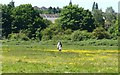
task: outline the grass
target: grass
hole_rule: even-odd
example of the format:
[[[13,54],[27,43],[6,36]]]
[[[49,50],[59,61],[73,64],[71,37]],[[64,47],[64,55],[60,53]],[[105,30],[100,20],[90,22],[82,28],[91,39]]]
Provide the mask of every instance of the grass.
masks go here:
[[[34,42],[30,43],[30,41],[28,42],[24,42],[24,44],[21,42],[17,43],[8,41],[7,42],[4,42],[2,49],[2,53],[3,57],[2,62],[2,72],[5,73],[47,73],[45,72],[50,73],[118,73],[118,53],[117,46],[84,46],[79,45],[79,43],[75,44],[75,45],[63,42],[63,48],[62,52],[59,52],[56,48],[56,44],[52,43],[53,44],[48,43],[51,41],[41,42]],[[6,43],[8,42],[8,44]],[[25,44],[27,45],[24,45]]]

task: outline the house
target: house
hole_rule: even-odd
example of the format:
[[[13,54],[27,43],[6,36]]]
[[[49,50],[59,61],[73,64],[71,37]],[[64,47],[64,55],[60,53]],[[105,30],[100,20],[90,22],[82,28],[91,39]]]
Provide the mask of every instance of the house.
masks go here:
[[[37,6],[32,7],[35,9],[39,10],[41,9]]]
[[[43,6],[39,9],[42,10],[46,10],[49,9]]]
[[[41,14],[39,15],[45,19],[50,20],[53,24],[57,18],[58,20],[59,15],[57,14]]]

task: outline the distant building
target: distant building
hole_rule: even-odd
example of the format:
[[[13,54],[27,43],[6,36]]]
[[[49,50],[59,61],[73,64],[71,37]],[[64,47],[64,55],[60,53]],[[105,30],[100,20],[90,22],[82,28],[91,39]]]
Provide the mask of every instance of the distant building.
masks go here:
[[[16,3],[12,0],[11,1],[10,3],[9,1],[9,6],[10,4],[13,8],[15,6],[14,3]]]
[[[35,9],[39,10],[41,9],[37,6],[32,7]]]
[[[50,20],[53,24],[57,18],[58,20],[59,15],[57,14],[41,14],[39,15],[45,19]]]
[[[45,6],[41,7],[35,6],[32,8],[39,10],[47,10],[49,8],[43,7]]]
[[[39,9],[44,10],[46,10],[49,9],[43,6]]]

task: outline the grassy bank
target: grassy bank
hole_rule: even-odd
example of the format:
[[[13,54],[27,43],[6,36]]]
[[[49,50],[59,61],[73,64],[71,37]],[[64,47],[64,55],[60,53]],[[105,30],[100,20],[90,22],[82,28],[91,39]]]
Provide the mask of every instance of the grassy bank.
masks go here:
[[[83,49],[92,50],[96,50],[100,49],[105,50],[109,49],[110,50],[117,50],[118,48],[118,40],[110,40],[105,39],[101,40],[94,40],[80,41],[75,41],[65,40],[61,40],[63,45],[63,49],[76,49],[74,50],[79,49],[85,50]],[[13,40],[6,40],[2,41],[3,48],[5,46],[10,47],[15,46],[19,46],[20,49],[22,45],[22,48],[26,48],[24,47],[28,48],[26,47],[34,48],[49,49],[56,49],[56,46],[58,41],[54,40],[44,41],[31,41],[33,40],[29,41],[25,41],[17,40],[19,41]]]
[[[102,43],[101,45],[97,45],[98,41],[93,44],[86,44],[95,41],[81,41],[77,42],[67,41],[62,41],[63,45],[62,52],[60,52],[56,49],[56,45],[57,41],[16,41],[4,40],[2,46],[2,53],[3,59],[1,59],[2,61],[2,72],[5,73],[117,73],[118,71],[118,52],[116,42],[117,44],[117,40],[108,40],[104,43],[109,43],[109,44],[103,45],[103,43],[102,42],[106,40],[97,40]],[[87,43],[83,45],[82,45],[83,43]],[[111,44],[110,43],[114,45],[110,46],[110,45]],[[96,47],[95,45],[96,43]]]

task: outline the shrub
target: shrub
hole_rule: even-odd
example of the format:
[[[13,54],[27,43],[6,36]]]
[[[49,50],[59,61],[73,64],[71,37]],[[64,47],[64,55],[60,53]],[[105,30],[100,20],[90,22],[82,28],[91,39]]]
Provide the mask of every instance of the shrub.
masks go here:
[[[103,39],[104,38],[109,39],[110,37],[110,35],[107,31],[106,32],[104,28],[100,27],[99,27],[95,29],[92,33],[95,38],[99,39]]]
[[[44,29],[41,33],[42,33],[42,40],[50,40],[52,37],[53,33],[51,29],[49,28]]]
[[[11,33],[13,34],[9,34],[8,39],[12,39],[15,40],[13,39],[17,40],[21,40],[28,41],[29,39],[25,34],[21,33]]]
[[[78,31],[74,31],[71,36],[71,40],[74,41],[79,41],[86,40],[91,38],[91,33],[87,32],[88,31],[84,31],[76,30]]]
[[[118,21],[117,19],[116,23],[109,28],[108,31],[111,35],[111,36],[113,39],[117,39],[119,35],[118,32],[119,34],[118,27]]]
[[[71,35],[62,34],[62,35],[59,34],[57,35],[52,36],[52,40],[71,40]]]
[[[72,30],[71,29],[68,29],[63,33],[67,34],[71,34],[72,32]]]
[[[43,35],[42,38],[43,41],[48,40],[49,40],[53,37],[52,36],[48,35]]]

